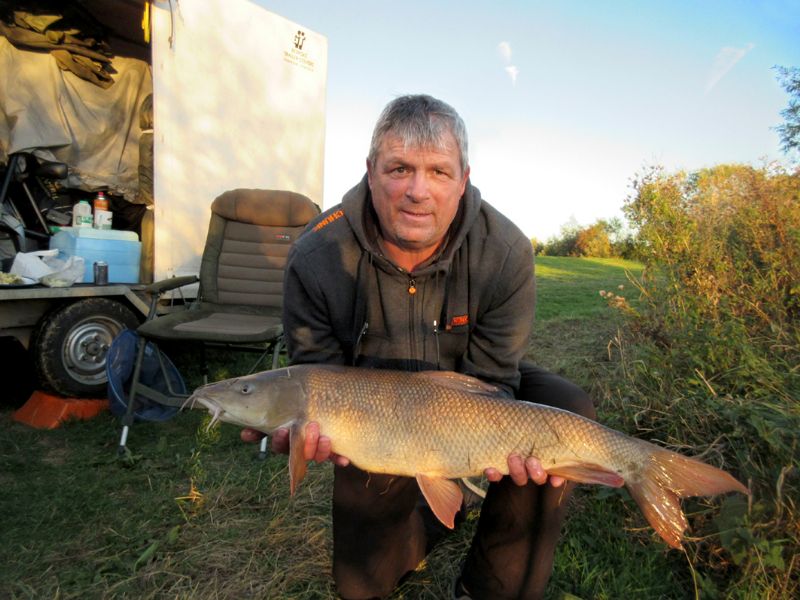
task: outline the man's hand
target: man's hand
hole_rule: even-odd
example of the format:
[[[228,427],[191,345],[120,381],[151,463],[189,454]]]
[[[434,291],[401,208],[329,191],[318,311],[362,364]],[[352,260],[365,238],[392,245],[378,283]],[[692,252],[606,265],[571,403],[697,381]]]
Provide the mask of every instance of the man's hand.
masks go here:
[[[329,437],[320,434],[319,424],[315,422],[308,422],[305,432],[304,453],[305,460],[313,460],[318,463],[330,460],[339,466],[346,466],[351,462],[345,457],[331,452],[331,441]],[[273,453],[284,454],[289,454],[289,430],[285,428],[279,428],[271,435],[271,445]],[[246,427],[240,434],[242,440],[246,442],[258,442],[264,437],[263,433]]]
[[[521,486],[526,485],[529,479],[540,485],[545,484],[548,480],[553,487],[559,487],[563,485],[565,481],[563,477],[555,476],[549,477],[538,459],[534,457],[529,457],[523,460],[518,454],[512,454],[507,457],[508,465],[509,475],[516,485]],[[487,479],[491,482],[498,482],[503,476],[496,468],[487,468],[484,472]]]

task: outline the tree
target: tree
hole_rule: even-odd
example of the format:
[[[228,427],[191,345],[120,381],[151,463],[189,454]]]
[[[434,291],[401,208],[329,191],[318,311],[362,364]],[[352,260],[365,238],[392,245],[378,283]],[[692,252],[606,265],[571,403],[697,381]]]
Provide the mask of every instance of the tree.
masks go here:
[[[543,248],[541,253],[550,256],[571,256],[574,248],[578,233],[581,227],[573,215],[569,221],[561,226],[561,230],[559,236],[555,236],[548,239]]]
[[[780,135],[782,150],[787,154],[793,151],[800,151],[800,68],[776,66],[778,74],[778,80],[786,91],[790,95],[788,107],[780,113],[785,122],[775,128]]]
[[[574,247],[570,255],[603,258],[612,256],[612,249],[607,228],[607,224],[604,220],[599,220],[594,224],[578,231],[576,238]]]
[[[632,235],[623,233],[624,225],[620,219],[604,220],[600,219],[590,226],[581,226],[573,216],[568,222],[562,226],[560,236],[550,238],[544,245],[538,253],[551,256],[594,257],[602,258],[620,255],[615,245],[615,238],[621,243],[620,250],[624,250],[628,246],[633,247]]]

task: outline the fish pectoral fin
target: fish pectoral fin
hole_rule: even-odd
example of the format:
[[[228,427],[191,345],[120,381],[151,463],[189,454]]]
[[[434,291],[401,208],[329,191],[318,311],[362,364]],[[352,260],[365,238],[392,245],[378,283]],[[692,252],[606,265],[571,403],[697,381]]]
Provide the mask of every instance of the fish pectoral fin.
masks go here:
[[[595,464],[589,463],[576,463],[546,469],[548,475],[553,475],[560,476],[568,480],[580,483],[599,484],[614,487],[622,487],[625,483],[624,478],[616,472]]]
[[[304,455],[305,435],[303,426],[295,424],[290,429],[289,473],[290,475],[290,494],[293,496],[297,488],[305,476],[307,471],[307,463]]]
[[[425,499],[435,516],[448,528],[453,529],[455,525],[454,521],[456,513],[460,510],[464,497],[458,485],[454,481],[439,477],[432,477],[422,474],[417,474],[416,479]]]

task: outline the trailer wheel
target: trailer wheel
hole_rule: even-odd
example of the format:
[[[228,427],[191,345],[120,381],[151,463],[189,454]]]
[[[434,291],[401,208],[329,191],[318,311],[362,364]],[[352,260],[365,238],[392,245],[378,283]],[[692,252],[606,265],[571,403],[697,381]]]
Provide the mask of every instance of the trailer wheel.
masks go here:
[[[40,324],[33,341],[33,354],[40,381],[46,388],[66,396],[105,396],[107,380],[105,367],[107,353],[113,339],[125,328],[135,329],[139,324],[135,314],[122,303],[104,298],[88,298],[67,305],[46,316]]]

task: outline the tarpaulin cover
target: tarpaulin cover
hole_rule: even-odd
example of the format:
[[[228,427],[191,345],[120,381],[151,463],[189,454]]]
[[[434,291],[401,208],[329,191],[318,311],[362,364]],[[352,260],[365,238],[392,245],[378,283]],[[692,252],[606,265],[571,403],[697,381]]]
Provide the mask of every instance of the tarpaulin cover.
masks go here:
[[[4,37],[0,37],[0,161],[6,162],[9,154],[22,151],[31,152],[46,160],[64,162],[70,167],[69,187],[91,190],[106,186],[114,193],[133,199],[138,189],[139,141],[139,109],[145,97],[152,92],[151,66],[141,60],[123,57],[115,57],[112,62],[115,71],[113,86],[104,89],[59,68],[51,53],[24,51],[16,48]]]

